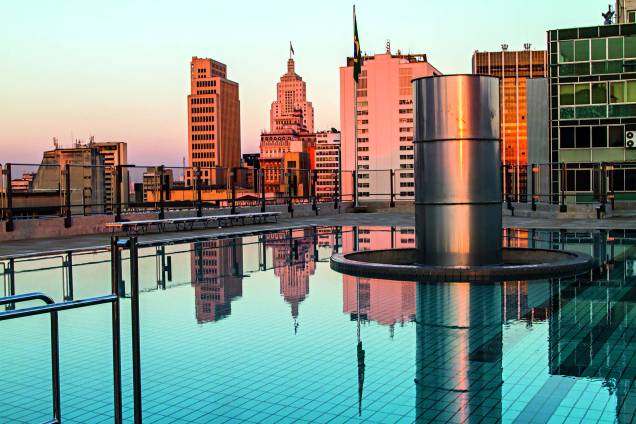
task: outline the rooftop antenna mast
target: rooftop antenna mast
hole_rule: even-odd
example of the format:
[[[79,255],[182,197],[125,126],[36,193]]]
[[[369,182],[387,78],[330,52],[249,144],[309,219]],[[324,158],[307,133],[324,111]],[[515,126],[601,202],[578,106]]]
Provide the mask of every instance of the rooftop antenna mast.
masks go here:
[[[613,18],[615,14],[615,13],[612,9],[611,3],[609,6],[608,4],[608,10],[606,13],[602,13],[601,15],[604,19],[604,25],[609,25],[613,24]]]

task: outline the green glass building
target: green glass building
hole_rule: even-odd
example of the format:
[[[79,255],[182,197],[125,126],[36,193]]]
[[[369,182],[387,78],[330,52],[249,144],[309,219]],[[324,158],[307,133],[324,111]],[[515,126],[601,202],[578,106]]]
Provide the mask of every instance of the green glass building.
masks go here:
[[[556,194],[564,190],[579,203],[598,200],[598,192],[604,188],[619,200],[636,200],[636,142],[630,142],[633,130],[636,135],[636,24],[617,24],[601,26],[561,29],[548,31],[548,45],[550,106],[550,163],[566,163],[565,171],[558,166],[552,167],[552,193]]]

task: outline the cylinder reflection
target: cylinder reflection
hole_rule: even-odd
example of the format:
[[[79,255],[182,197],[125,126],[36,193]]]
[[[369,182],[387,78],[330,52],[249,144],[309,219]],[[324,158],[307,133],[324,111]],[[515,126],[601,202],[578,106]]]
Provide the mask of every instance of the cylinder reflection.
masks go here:
[[[502,412],[501,396],[502,380],[502,315],[501,288],[499,284],[482,285],[467,283],[417,283],[416,302],[416,410],[417,422],[444,421],[451,420],[455,422],[496,422],[501,420]]]

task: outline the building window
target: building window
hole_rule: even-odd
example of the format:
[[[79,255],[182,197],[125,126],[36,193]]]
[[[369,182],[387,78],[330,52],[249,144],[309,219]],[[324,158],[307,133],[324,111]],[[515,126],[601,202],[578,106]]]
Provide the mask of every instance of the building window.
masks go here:
[[[616,37],[614,38],[608,38],[608,59],[623,59],[623,37]]]
[[[628,11],[627,12],[627,22],[630,23],[635,23],[636,21],[636,11],[632,10]]]
[[[593,126],[592,129],[592,147],[607,147],[607,127],[603,126]]]
[[[574,127],[560,127],[560,148],[575,148],[575,132]]]
[[[625,134],[624,126],[620,125],[620,126],[608,126],[609,136],[608,138],[609,142],[609,147],[624,147],[625,142],[624,139]]]

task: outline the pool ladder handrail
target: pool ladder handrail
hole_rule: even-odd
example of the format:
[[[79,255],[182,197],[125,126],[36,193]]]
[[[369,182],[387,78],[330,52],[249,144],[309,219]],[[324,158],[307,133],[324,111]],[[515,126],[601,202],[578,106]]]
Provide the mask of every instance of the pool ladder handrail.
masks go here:
[[[50,314],[52,382],[53,418],[45,424],[58,424],[62,423],[61,403],[59,352],[59,330],[57,312],[102,304],[111,303],[111,309],[113,358],[113,368],[114,422],[118,424],[123,423],[122,406],[121,340],[120,335],[120,290],[120,286],[122,270],[121,261],[121,250],[129,247],[131,255],[131,276],[133,288],[131,297],[132,309],[133,355],[134,417],[135,423],[141,423],[141,389],[139,329],[138,269],[137,238],[133,237],[127,240],[121,240],[114,236],[111,241],[111,294],[78,300],[66,301],[56,303],[52,298],[41,292],[30,293],[0,297],[0,305],[6,305],[6,311],[0,311],[0,322],[8,320],[43,314]],[[35,300],[42,300],[46,305],[15,309],[15,304]]]

